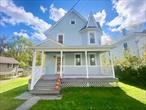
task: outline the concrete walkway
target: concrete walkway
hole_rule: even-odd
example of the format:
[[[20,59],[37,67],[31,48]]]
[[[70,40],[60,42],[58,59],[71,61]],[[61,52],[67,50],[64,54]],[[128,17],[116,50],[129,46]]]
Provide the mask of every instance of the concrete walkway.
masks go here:
[[[16,97],[15,98],[19,100],[26,100],[24,103],[17,108],[15,109],[18,110],[28,110],[35,104],[40,100],[61,100],[62,99],[62,95],[53,95],[55,96],[51,95],[41,95],[37,96],[33,95],[28,92],[25,92],[20,95]]]
[[[15,109],[18,110],[28,110],[35,104],[40,100],[40,97],[34,96],[33,97],[24,102],[24,103],[17,108]]]

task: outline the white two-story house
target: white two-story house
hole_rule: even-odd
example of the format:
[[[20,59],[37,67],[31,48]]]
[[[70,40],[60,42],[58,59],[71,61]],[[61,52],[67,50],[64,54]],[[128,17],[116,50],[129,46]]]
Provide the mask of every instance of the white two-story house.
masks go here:
[[[126,50],[127,51],[130,52],[128,53],[134,56],[140,57],[140,58],[144,57],[144,56],[146,53],[146,32],[144,31],[142,32],[138,32],[128,33],[125,35],[124,35],[122,39],[118,41],[114,44],[113,45],[117,48],[112,49],[113,56],[112,56],[114,59],[114,61],[118,60],[125,57],[124,55]]]
[[[47,39],[43,41],[39,44],[32,47],[34,54],[33,56],[32,75],[30,83],[30,90],[38,90],[35,88],[39,88],[39,82],[42,80],[51,80],[59,77],[61,80],[61,86],[63,87],[74,86],[86,87],[84,86],[109,86],[111,82],[114,82],[118,80],[116,80],[113,66],[111,57],[111,53],[110,50],[114,47],[109,45],[102,46],[101,43],[102,30],[98,22],[96,22],[94,17],[92,13],[90,13],[87,20],[75,10],[73,9],[63,16],[55,25],[48,29],[46,33]],[[109,60],[110,64],[108,65],[102,65],[102,61],[100,55],[100,54],[105,52],[109,53]],[[36,66],[36,57],[37,52],[41,52],[41,66]],[[49,81],[46,81],[45,85],[49,85]],[[47,91],[43,92],[47,94]]]

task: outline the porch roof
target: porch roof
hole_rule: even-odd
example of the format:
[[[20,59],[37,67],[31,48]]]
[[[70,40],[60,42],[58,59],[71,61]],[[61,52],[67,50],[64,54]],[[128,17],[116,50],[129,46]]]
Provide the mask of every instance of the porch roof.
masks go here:
[[[37,50],[39,51],[43,51],[41,50],[46,51],[109,51],[113,48],[115,48],[111,45],[112,46],[106,45],[104,46],[64,46],[56,47],[42,46],[36,46],[31,48]]]
[[[35,45],[36,46],[30,47],[30,48],[40,51],[61,51],[61,50],[64,51],[108,51],[112,49],[112,48],[116,48],[112,45],[100,45],[102,46],[94,45],[76,45],[78,46],[68,45],[69,46],[60,43],[54,40],[50,39],[47,39],[45,40],[39,44]]]

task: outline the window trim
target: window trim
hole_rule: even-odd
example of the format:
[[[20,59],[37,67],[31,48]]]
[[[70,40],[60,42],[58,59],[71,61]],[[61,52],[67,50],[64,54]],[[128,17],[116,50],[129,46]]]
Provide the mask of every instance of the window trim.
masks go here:
[[[82,53],[74,53],[74,66],[82,66]],[[80,55],[81,61],[81,65],[76,65],[76,55]]]
[[[58,33],[57,36],[57,42],[60,43],[59,40],[59,35],[62,35],[63,37],[63,43],[60,44],[64,44],[64,33]]]
[[[89,31],[88,34],[88,44],[91,45],[95,45],[96,43],[96,32],[94,31]],[[90,43],[90,33],[94,33],[95,37],[95,43]]]
[[[70,24],[72,25],[74,24],[71,24],[71,21],[75,21],[75,25],[76,23],[76,19],[70,19]]]
[[[89,55],[88,53],[89,57],[88,61],[90,66],[96,66],[97,64],[97,62],[96,53],[89,53]],[[91,65],[90,62],[90,55],[94,55],[95,57],[95,65]]]

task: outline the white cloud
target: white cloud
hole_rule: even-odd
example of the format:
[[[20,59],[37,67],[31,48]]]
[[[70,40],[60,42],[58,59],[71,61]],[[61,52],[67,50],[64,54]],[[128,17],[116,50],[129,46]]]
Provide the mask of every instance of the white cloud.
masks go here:
[[[36,38],[40,40],[43,40],[47,38],[44,34],[45,33],[39,32],[35,32],[31,34],[33,35],[30,37],[35,38]]]
[[[23,37],[21,36],[28,38],[29,38],[29,36],[26,31],[27,30],[20,30],[20,32],[14,32],[13,34],[16,36]]]
[[[47,8],[45,8],[45,7],[41,5],[40,8],[40,9],[44,14],[47,10]]]
[[[95,20],[99,22],[102,27],[105,22],[106,15],[106,11],[104,10],[98,12],[95,14],[94,13]]]
[[[101,44],[104,45],[111,45],[113,41],[112,40],[110,36],[105,33],[103,33],[103,36],[101,38]]]
[[[116,17],[108,23],[107,24],[111,29],[113,31],[121,31],[122,29],[123,28],[127,28],[125,29],[130,30],[134,28],[134,26],[136,30],[136,27],[146,22],[146,8],[145,4],[146,4],[145,0],[117,0],[119,1],[115,0],[113,2],[113,6],[116,11],[118,14],[118,16]]]
[[[118,16],[116,17],[110,22],[107,24],[111,27],[114,27],[120,25],[123,21],[123,20],[121,16]]]
[[[51,25],[46,22],[43,20],[35,16],[30,12],[26,12],[23,7],[18,7],[14,4],[12,0],[0,0],[0,12],[6,15],[7,16],[3,16],[0,22],[1,25],[7,24],[8,23],[13,25],[21,23],[23,23],[28,26],[29,26],[35,30],[36,31],[43,32],[47,30]]]
[[[66,14],[67,11],[62,8],[56,8],[53,3],[50,7],[50,11],[49,9],[50,14],[49,18],[53,20],[53,21],[57,21]]]

